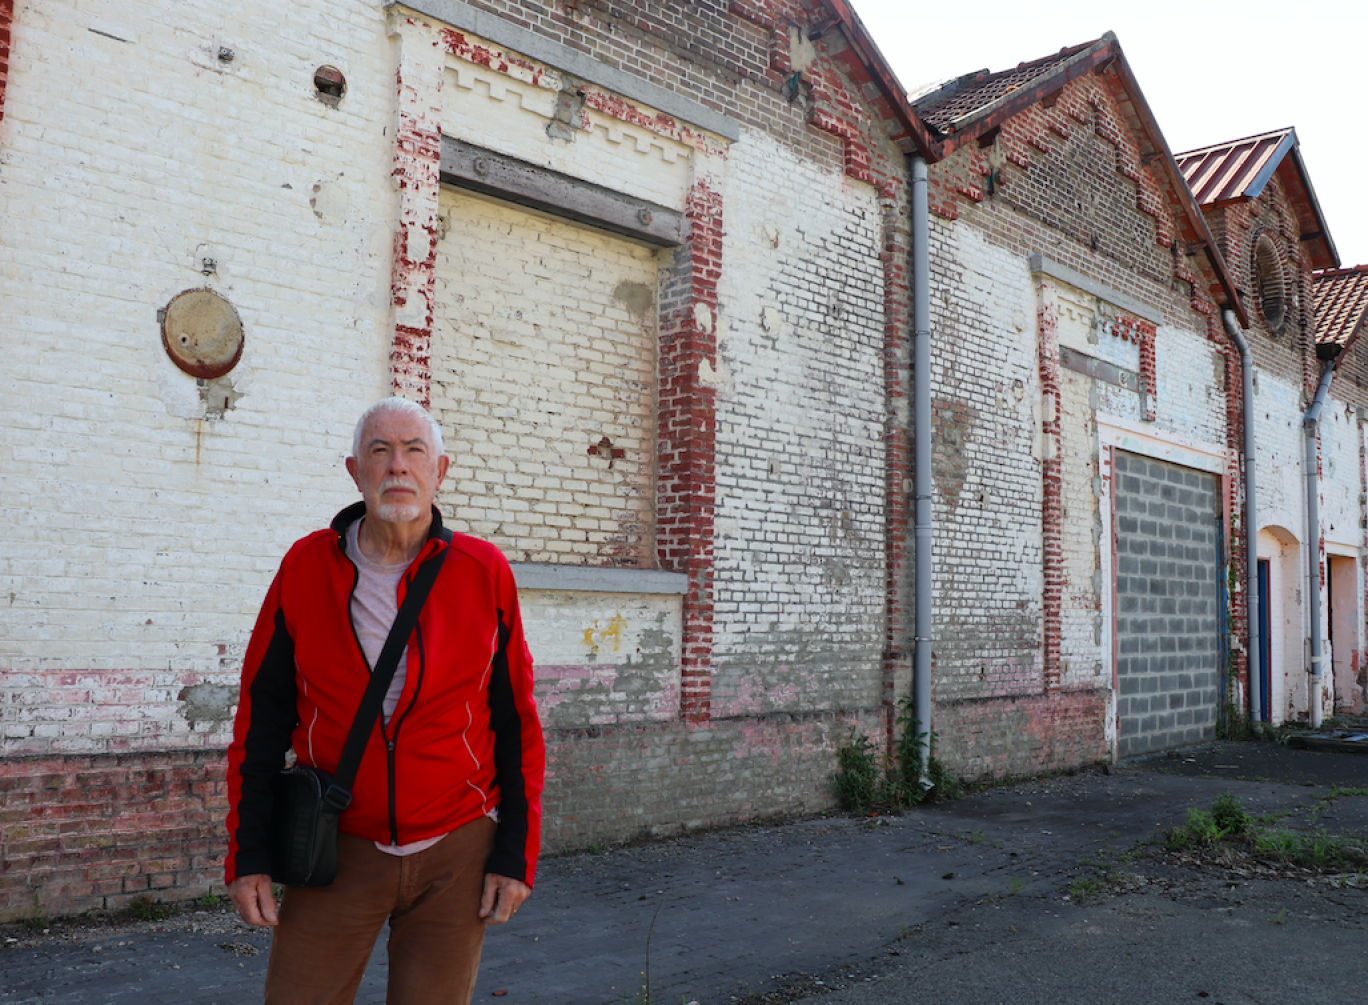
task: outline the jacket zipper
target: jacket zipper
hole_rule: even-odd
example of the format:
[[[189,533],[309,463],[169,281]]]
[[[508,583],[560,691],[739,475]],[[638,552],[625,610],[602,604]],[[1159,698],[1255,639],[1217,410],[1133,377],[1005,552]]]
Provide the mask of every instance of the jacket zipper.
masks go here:
[[[388,734],[382,711],[380,726],[387,753],[388,810],[391,845],[398,846],[396,783],[396,750],[399,727],[416,701],[425,675],[425,655],[423,650],[421,626],[415,623],[415,632],[418,638],[419,654],[419,676],[410,702],[394,722],[393,735]],[[359,582],[359,568],[346,552],[344,535],[339,535],[340,550],[353,569],[353,582],[348,601],[348,623],[352,630],[354,640],[370,673],[375,672],[367,660],[353,621],[350,616],[350,605]],[[405,658],[405,654],[401,654],[400,659]]]
[[[387,754],[388,808],[390,829],[391,845],[396,846],[400,845],[397,821],[397,790],[396,751],[399,730],[403,722],[417,701],[425,675],[425,653],[423,643],[421,625],[415,623],[416,642],[419,659],[419,670],[410,701],[396,717],[392,717],[393,733],[387,731],[382,719],[382,734],[385,738]]]

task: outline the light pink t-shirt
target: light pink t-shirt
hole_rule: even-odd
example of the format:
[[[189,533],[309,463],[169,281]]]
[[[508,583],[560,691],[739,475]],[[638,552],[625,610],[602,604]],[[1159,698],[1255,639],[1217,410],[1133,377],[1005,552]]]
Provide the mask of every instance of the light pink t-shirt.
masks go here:
[[[385,564],[375,562],[365,556],[359,545],[360,520],[350,524],[347,534],[347,550],[358,568],[359,576],[350,604],[351,620],[368,663],[373,670],[398,612],[397,587],[409,563]],[[386,724],[394,712],[405,685],[408,654],[407,647],[397,664],[383,703],[383,714]],[[433,846],[446,835],[396,846],[375,842],[377,848],[387,853],[401,856],[415,853]]]
[[[397,614],[397,586],[410,563],[382,564],[365,557],[359,545],[359,528],[362,521],[355,521],[348,529],[347,548],[359,571],[359,577],[351,599],[350,612],[352,623],[369,666],[374,669]],[[383,702],[383,713],[386,723],[394,712],[405,683],[408,653],[407,648],[399,660]]]

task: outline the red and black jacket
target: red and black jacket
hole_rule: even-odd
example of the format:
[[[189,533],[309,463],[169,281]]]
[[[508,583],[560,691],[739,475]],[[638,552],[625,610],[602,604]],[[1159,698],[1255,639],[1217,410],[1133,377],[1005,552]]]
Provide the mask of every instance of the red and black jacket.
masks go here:
[[[435,507],[430,535],[397,587],[400,605],[419,565],[446,549],[447,556],[409,641],[406,684],[387,724],[376,723],[356,776],[351,804],[339,819],[342,832],[388,844],[405,844],[445,834],[498,808],[498,828],[487,871],[532,884],[538,854],[545,751],[533,694],[532,661],[524,640],[515,582],[504,556],[492,544],[445,530]],[[225,879],[267,872],[272,780],[292,746],[299,762],[333,773],[371,672],[350,620],[350,601],[359,573],[346,552],[347,527],[366,513],[363,502],[341,511],[330,527],[299,540],[285,556],[259,614],[247,652],[229,762],[229,852],[225,862]]]

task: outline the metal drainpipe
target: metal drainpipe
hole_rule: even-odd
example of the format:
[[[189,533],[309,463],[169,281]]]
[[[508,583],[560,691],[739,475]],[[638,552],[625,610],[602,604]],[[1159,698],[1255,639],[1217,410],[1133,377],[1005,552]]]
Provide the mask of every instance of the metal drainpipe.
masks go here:
[[[911,190],[913,335],[914,509],[914,595],[913,712],[921,731],[918,745],[924,786],[930,753],[931,709],[932,583],[931,378],[930,316],[929,301],[929,229],[927,189],[928,173],[926,160],[914,156],[911,165],[912,185]]]
[[[1245,464],[1245,498],[1246,568],[1245,585],[1248,625],[1248,690],[1251,723],[1261,721],[1260,711],[1262,684],[1259,665],[1260,647],[1257,543],[1256,445],[1253,383],[1254,371],[1249,345],[1232,310],[1226,309],[1222,314],[1225,329],[1240,353],[1243,382],[1243,429]]]
[[[1319,485],[1317,458],[1318,426],[1321,411],[1336,367],[1336,358],[1332,357],[1326,360],[1315,396],[1303,419],[1303,428],[1305,439],[1308,569],[1307,591],[1310,601],[1310,626],[1311,670],[1309,693],[1311,726],[1318,729],[1322,723],[1320,704],[1323,679],[1323,654],[1321,626],[1320,547],[1318,491]]]

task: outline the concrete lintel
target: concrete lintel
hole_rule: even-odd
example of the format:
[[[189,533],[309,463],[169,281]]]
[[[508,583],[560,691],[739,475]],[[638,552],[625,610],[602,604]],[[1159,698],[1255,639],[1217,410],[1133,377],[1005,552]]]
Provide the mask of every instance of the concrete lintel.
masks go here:
[[[683,242],[684,216],[677,211],[527,162],[443,135],[440,156],[440,178],[442,182],[505,199],[515,203],[642,240],[661,247],[676,247]]]
[[[493,14],[479,10],[460,0],[411,0],[403,3],[387,3],[386,8],[403,7],[472,33],[529,58],[547,64],[581,79],[597,84],[629,99],[641,102],[673,117],[700,127],[733,142],[740,138],[740,127],[736,121],[686,97],[599,61],[587,54],[510,23]]]
[[[535,590],[556,590],[574,592],[620,593],[650,595],[683,595],[687,589],[687,576],[683,574],[648,570],[601,568],[578,566],[520,563],[509,563],[520,589]]]
[[[1099,298],[1117,307],[1157,325],[1165,323],[1161,312],[1121,292],[1094,280],[1072,268],[1052,260],[1039,253],[1030,255],[1029,263],[1031,273],[1046,275]]]

